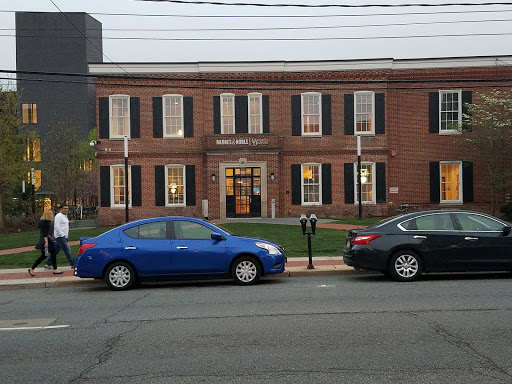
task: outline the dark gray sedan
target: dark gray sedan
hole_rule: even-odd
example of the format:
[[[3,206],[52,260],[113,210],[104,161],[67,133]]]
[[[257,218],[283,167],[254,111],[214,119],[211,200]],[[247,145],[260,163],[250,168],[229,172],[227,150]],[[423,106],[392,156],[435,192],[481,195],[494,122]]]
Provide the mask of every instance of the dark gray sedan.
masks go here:
[[[422,273],[439,272],[504,271],[512,271],[512,245],[511,224],[485,213],[461,210],[437,210],[404,214],[384,221],[372,227],[362,230],[353,230],[349,232],[344,250],[344,261],[346,265],[359,269],[378,271],[399,281],[412,281],[418,278]]]

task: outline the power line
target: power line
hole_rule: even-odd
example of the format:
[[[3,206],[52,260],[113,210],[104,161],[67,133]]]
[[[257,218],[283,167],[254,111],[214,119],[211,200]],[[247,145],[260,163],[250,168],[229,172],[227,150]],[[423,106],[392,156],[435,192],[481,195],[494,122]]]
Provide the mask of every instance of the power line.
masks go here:
[[[242,6],[265,7],[287,7],[310,8],[368,8],[381,7],[385,8],[406,7],[437,7],[460,6],[479,6],[502,5],[512,5],[512,2],[495,2],[473,3],[442,3],[438,4],[424,3],[385,4],[313,4],[288,4],[284,3],[277,4],[255,3],[229,3],[217,1],[180,0],[136,0],[134,1],[149,2],[164,2],[191,5],[205,5],[228,6]]]
[[[497,36],[507,36],[512,35],[512,32],[504,32],[502,33],[479,33],[457,34],[414,35],[396,36],[360,36],[350,37],[346,36],[340,37],[323,37],[285,38],[271,37],[267,38],[263,37],[259,38],[241,38],[237,37],[227,38],[216,38],[212,37],[202,38],[172,38],[140,37],[101,37],[105,40],[132,40],[155,41],[321,41],[344,40],[371,40],[394,39],[428,38],[451,37]],[[81,36],[54,36],[51,38],[60,39],[81,39]],[[37,35],[23,35],[18,38],[30,38],[41,37]],[[16,37],[16,35],[0,34],[0,37]]]
[[[453,24],[499,22],[512,22],[512,19],[485,19],[483,20],[470,20],[448,21],[417,22],[403,23],[371,24],[346,25],[328,26],[315,26],[293,27],[276,27],[254,28],[175,28],[171,29],[159,28],[103,28],[102,31],[144,32],[195,32],[228,31],[262,31],[285,30],[300,30],[323,29],[363,28],[374,27],[407,26],[413,26],[441,24]],[[9,31],[37,31],[41,29],[37,28],[0,28],[0,30]],[[45,28],[45,31],[49,30],[54,31],[62,31],[73,30],[75,29],[63,28]]]
[[[128,74],[130,74],[122,68],[117,64],[112,61],[106,54],[104,54],[103,50],[98,48],[87,36],[83,34],[81,30],[77,27],[75,25],[65,13],[61,11],[61,9],[55,4],[53,0],[49,0],[68,21],[82,36],[82,38],[85,38],[89,43],[93,47],[103,56],[109,60],[111,62],[117,66],[122,70]]]

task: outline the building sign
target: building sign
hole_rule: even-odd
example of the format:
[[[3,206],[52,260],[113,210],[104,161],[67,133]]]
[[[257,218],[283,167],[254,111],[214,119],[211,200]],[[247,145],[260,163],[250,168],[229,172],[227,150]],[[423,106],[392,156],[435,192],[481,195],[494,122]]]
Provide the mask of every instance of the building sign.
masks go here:
[[[389,191],[390,194],[394,194],[398,193],[398,187],[391,187],[390,186]]]
[[[247,138],[243,138],[221,139],[216,139],[216,145],[243,145],[252,146],[266,145],[270,144],[267,138],[249,138],[245,137]]]

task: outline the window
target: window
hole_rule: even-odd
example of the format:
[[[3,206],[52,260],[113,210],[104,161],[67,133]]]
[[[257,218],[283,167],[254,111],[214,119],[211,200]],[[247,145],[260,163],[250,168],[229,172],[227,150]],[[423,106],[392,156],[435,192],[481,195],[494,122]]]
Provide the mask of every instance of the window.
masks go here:
[[[23,124],[36,124],[37,122],[37,104],[33,103],[28,103],[30,104],[22,104],[22,120]]]
[[[126,136],[130,137],[130,97],[126,95],[113,95],[109,97],[110,103],[110,138],[122,138]]]
[[[321,205],[321,164],[302,164],[302,205]]]
[[[462,162],[440,162],[441,186],[440,184],[441,192],[441,202],[462,202],[462,190],[461,186],[462,180],[461,181],[462,169]]]
[[[41,139],[39,138],[27,138],[26,143],[26,152],[23,157],[25,161],[41,162]]]
[[[459,133],[459,128],[462,123],[462,101],[461,90],[456,91],[439,91],[439,95],[440,127],[440,133],[448,134]]]
[[[317,136],[322,134],[321,125],[321,93],[305,93],[301,95],[302,97],[302,135],[313,135]]]
[[[30,172],[27,173],[28,184],[34,186],[34,191],[39,191],[41,190],[42,182],[42,171],[40,170],[34,169],[32,168]]]
[[[164,137],[184,137],[183,118],[183,95],[164,95],[162,99],[163,99],[163,110],[164,132]]]
[[[132,238],[137,239],[167,239],[166,230],[166,221],[159,221],[140,225],[129,228],[123,231],[126,235]]]
[[[502,232],[503,230],[504,224],[497,221],[488,217],[479,214],[473,213],[455,213],[456,218],[460,224],[463,231],[471,231],[494,232]]]
[[[439,214],[437,213],[417,217],[401,223],[398,226],[406,230],[410,230],[429,231],[436,230],[451,231],[455,230],[453,222],[449,213],[443,213]]]
[[[374,122],[375,110],[375,93],[368,91],[362,91],[358,92],[355,92],[355,101],[354,105],[355,111],[355,134],[374,134],[375,132]]]
[[[361,195],[363,204],[375,204],[376,202],[375,195],[376,197],[375,187],[376,189],[375,176],[375,163],[361,163],[361,177],[362,191]],[[357,168],[357,163],[354,163],[354,186],[355,195],[354,199],[355,203],[359,202],[358,190],[359,184],[358,185]]]
[[[126,180],[125,175],[125,165],[115,165],[111,167],[111,186],[112,190],[111,197],[111,207],[126,207],[126,191],[125,184]],[[130,165],[128,171],[128,203],[131,207],[131,178]]]
[[[248,109],[249,115],[248,117],[249,121],[249,125],[248,134],[260,134],[263,132],[262,123],[262,95],[259,93],[249,93],[248,96],[248,102],[249,107]]]
[[[221,106],[221,134],[235,134],[235,94],[223,94],[220,96]]]
[[[185,165],[167,165],[166,168],[167,192],[166,195],[166,206],[185,206]]]
[[[174,221],[175,239],[192,240],[211,240],[211,235],[214,231],[208,227],[198,223],[186,221],[178,220],[180,221]]]

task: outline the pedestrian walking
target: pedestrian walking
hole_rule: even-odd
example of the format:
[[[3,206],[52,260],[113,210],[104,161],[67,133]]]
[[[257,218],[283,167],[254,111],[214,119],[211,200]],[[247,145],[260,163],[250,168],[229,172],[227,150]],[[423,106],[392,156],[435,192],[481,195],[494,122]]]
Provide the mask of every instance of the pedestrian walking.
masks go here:
[[[75,266],[75,260],[71,254],[71,250],[68,243],[69,225],[69,220],[67,216],[69,209],[68,205],[64,204],[59,207],[59,213],[55,217],[54,232],[56,243],[64,252],[73,270]]]
[[[57,266],[55,240],[53,236],[53,231],[51,231],[52,224],[54,219],[53,211],[49,210],[45,210],[37,226],[40,228],[40,238],[36,248],[41,250],[41,254],[28,271],[31,276],[35,276],[35,269],[47,256],[50,260],[52,265],[54,275],[55,274],[62,274],[62,271],[58,270]]]
[[[48,258],[44,267],[44,269],[49,270],[53,270],[53,268],[52,263],[50,258]],[[54,221],[51,222],[50,234],[54,237]],[[56,206],[55,214],[56,216],[59,212],[61,205],[62,204],[57,203]],[[60,246],[56,243],[55,242],[56,256],[60,251]]]

